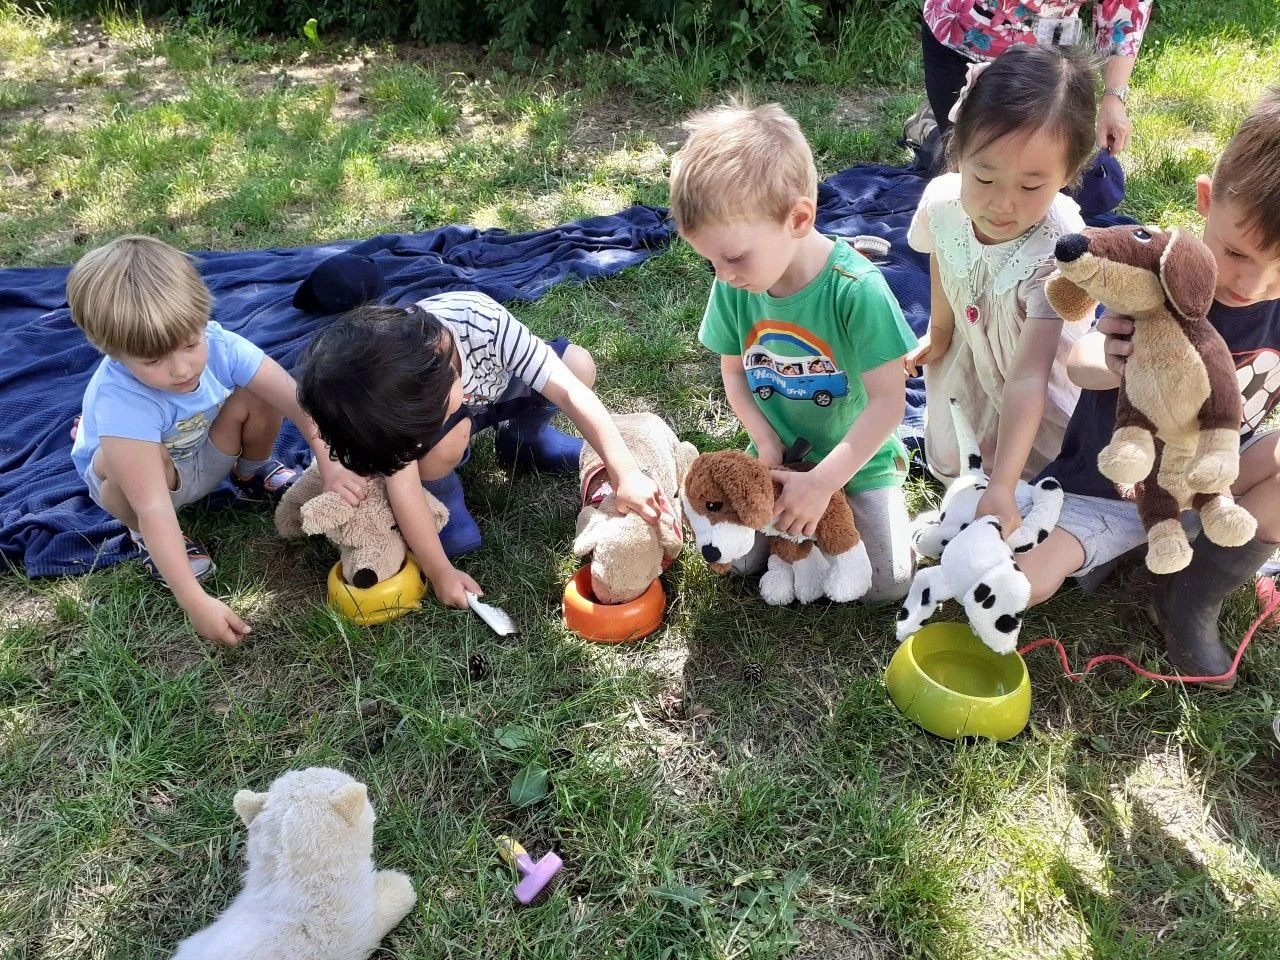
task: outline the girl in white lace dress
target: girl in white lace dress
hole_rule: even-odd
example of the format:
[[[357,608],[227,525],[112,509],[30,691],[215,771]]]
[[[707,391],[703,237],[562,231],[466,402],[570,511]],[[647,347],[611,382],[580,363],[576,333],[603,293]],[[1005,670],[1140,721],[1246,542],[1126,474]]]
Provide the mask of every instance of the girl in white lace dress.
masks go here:
[[[1055,241],[1084,227],[1075,202],[1059,191],[1077,178],[1090,158],[1094,143],[1096,74],[1083,58],[1053,47],[1018,46],[988,64],[974,65],[954,112],[949,157],[958,170],[933,180],[925,191],[909,231],[910,246],[930,255],[931,311],[929,330],[918,353],[908,359],[908,369],[925,366],[926,396],[925,456],[930,472],[948,484],[962,467],[947,399],[956,396],[974,428],[991,480],[977,513],[1000,516],[1006,538],[1021,523],[1013,493],[1020,477],[1031,478],[1056,456],[1079,391],[1066,377],[1065,361],[1071,345],[1087,330],[1087,324],[1065,325],[1048,304],[1042,286],[1052,272]]]

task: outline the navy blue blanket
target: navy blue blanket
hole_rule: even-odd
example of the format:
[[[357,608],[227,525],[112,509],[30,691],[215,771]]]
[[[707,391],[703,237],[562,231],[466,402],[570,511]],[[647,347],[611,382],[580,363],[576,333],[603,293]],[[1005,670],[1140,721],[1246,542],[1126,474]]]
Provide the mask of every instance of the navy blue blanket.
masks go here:
[[[215,299],[214,317],[227,328],[241,332],[289,370],[313,331],[327,319],[300,312],[290,305],[295,288],[324,258],[344,250],[371,256],[380,266],[391,302],[415,300],[449,289],[478,289],[501,301],[536,299],[560,281],[608,275],[639,263],[668,243],[670,234],[663,210],[636,206],[619,214],[523,235],[454,226],[414,235],[387,235],[308,248],[197,254],[201,272]],[[64,296],[67,267],[0,270],[0,555],[33,576],[78,573],[119,561],[134,554],[121,526],[92,503],[69,458],[71,425],[99,356],[71,321]],[[285,428],[276,454],[292,467],[302,464],[310,453],[295,430]]]
[[[244,334],[289,369],[322,319],[297,311],[290,303],[296,285],[323,259],[341,249],[374,257],[386,279],[388,301],[409,301],[454,288],[479,289],[501,301],[536,299],[562,280],[607,275],[643,261],[671,239],[664,210],[637,206],[621,213],[523,235],[455,227],[415,235],[387,235],[311,248],[198,254],[203,275],[215,298],[215,319]],[[75,573],[122,560],[132,554],[120,526],[90,501],[68,458],[70,424],[98,357],[70,321],[65,302],[66,267],[0,270],[0,556],[24,565],[30,575]],[[915,169],[860,165],[837,174],[819,185],[818,225],[825,232],[848,237],[866,233],[891,241],[889,256],[877,260],[912,329],[919,335],[927,328],[929,308],[928,258],[907,247],[907,228],[927,180]],[[910,448],[918,446],[923,433],[924,380],[911,379],[900,433]],[[309,451],[288,424],[276,449],[280,459],[293,467],[304,463]],[[1128,221],[1118,216],[1091,221],[1101,225]]]

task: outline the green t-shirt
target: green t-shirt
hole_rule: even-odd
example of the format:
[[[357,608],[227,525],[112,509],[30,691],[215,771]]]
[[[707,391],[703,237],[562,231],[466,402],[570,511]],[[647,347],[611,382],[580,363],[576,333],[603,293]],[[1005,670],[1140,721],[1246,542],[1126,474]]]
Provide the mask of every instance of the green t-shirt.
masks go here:
[[[699,334],[700,343],[720,355],[742,355],[748,384],[758,404],[786,449],[800,436],[813,445],[807,460],[821,461],[848,432],[868,402],[862,374],[908,353],[918,344],[881,272],[843,240],[837,240],[824,269],[803,289],[785,298],[739,290],[723,282],[715,282]],[[895,434],[845,486],[847,494],[904,483],[907,466],[906,449]]]

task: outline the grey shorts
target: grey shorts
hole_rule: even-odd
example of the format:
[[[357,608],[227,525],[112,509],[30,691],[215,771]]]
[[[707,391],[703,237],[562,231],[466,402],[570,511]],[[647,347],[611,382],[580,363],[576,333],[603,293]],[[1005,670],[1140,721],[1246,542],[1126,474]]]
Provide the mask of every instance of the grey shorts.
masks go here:
[[[1130,501],[1066,493],[1057,525],[1076,539],[1084,549],[1085,563],[1071,576],[1079,577],[1145,543],[1147,535],[1139,517],[1136,504]],[[1275,431],[1271,430],[1258,430],[1241,445],[1241,453]],[[1189,513],[1183,516],[1184,525],[1193,531],[1198,530],[1198,519],[1195,514]]]
[[[226,454],[217,448],[207,433],[193,454],[174,462],[178,480],[177,488],[170,491],[171,502],[176,509],[206,497],[228,477],[239,456]],[[98,506],[103,506],[101,494],[102,481],[91,464],[84,477],[91,498]]]

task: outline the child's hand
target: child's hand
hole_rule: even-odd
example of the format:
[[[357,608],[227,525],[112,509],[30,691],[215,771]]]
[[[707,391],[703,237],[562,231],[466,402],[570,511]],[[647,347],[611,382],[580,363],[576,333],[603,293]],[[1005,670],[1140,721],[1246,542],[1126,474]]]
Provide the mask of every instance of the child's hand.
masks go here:
[[[953,331],[949,328],[935,329],[931,327],[920,339],[918,349],[904,357],[905,374],[908,378],[914,376],[919,368],[931,363],[936,363],[945,357],[950,348]]]
[[[975,518],[986,516],[995,516],[1000,520],[1002,537],[1006,540],[1020,527],[1022,520],[1013,492],[991,484],[979,500],[975,509]]]
[[[785,470],[772,470],[771,475],[782,487],[780,495],[775,499],[774,529],[795,536],[813,537],[817,526],[829,505],[833,491],[825,480],[816,471],[800,472]]]
[[[780,439],[771,431],[767,438],[759,439],[754,438],[757,450],[757,458],[770,470],[776,469],[782,465],[785,451]]]
[[[651,477],[637,469],[629,472],[622,476],[615,492],[615,499],[621,513],[635,513],[651,525],[656,525],[661,515],[661,490]]]
[[[200,635],[207,640],[226,646],[235,646],[247,635],[251,632],[251,628],[221,600],[208,594],[204,594],[187,609],[188,616]]]
[[[466,595],[469,591],[479,596],[484,596],[484,591],[472,577],[451,565],[437,573],[429,574],[432,589],[440,602],[449,607],[463,609],[469,607]]]
[[[1134,331],[1134,324],[1131,318],[1106,314],[1097,321],[1096,329],[1105,335],[1104,358],[1107,368],[1119,377],[1123,375],[1128,356],[1133,352],[1131,338]]]
[[[318,468],[324,483],[324,492],[336,492],[348,503],[353,506],[358,506],[366,496],[367,484],[365,479],[333,460],[321,461]]]

